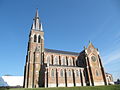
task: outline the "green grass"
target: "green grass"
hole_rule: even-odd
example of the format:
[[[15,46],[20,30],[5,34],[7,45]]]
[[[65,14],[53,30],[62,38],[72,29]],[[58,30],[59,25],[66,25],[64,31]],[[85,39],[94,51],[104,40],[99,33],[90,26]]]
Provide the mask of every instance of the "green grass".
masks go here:
[[[113,85],[109,86],[92,86],[78,87],[66,87],[52,88],[36,88],[32,89],[28,88],[27,89],[23,88],[9,88],[11,89],[0,88],[0,90],[120,90],[120,85]]]

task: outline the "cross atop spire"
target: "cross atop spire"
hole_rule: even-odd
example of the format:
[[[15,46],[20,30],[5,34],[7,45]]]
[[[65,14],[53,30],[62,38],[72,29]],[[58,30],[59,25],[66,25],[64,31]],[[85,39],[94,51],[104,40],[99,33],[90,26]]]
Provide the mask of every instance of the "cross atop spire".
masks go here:
[[[33,22],[31,29],[34,30],[36,30],[43,31],[42,24],[40,21],[39,14],[38,13],[38,9],[36,9],[35,19],[34,17]]]

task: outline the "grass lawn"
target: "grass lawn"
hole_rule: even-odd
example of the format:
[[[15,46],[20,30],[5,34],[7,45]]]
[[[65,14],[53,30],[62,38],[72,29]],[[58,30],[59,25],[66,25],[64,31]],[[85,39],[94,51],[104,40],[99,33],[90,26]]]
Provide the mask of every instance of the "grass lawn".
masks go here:
[[[38,88],[30,89],[28,88],[29,89],[21,88],[12,88],[8,89],[4,88],[0,88],[0,90],[120,90],[120,85],[112,85],[110,86],[92,86],[78,87],[66,87],[52,88]]]

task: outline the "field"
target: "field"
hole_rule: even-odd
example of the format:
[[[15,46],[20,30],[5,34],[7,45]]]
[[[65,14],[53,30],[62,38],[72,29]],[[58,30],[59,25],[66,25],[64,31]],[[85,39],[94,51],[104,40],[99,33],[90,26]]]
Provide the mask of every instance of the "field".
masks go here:
[[[92,87],[94,86],[87,87],[89,86],[83,87],[66,87],[52,88],[37,88],[31,89],[17,88],[0,88],[0,90],[120,90],[120,85],[113,85],[109,86],[96,86]]]

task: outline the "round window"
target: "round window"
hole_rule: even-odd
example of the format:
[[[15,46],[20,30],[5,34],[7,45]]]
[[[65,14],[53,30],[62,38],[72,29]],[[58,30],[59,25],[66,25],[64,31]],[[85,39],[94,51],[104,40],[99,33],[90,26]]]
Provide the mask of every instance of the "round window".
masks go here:
[[[94,55],[93,57],[92,55],[91,60],[95,62],[96,61],[96,57]]]

